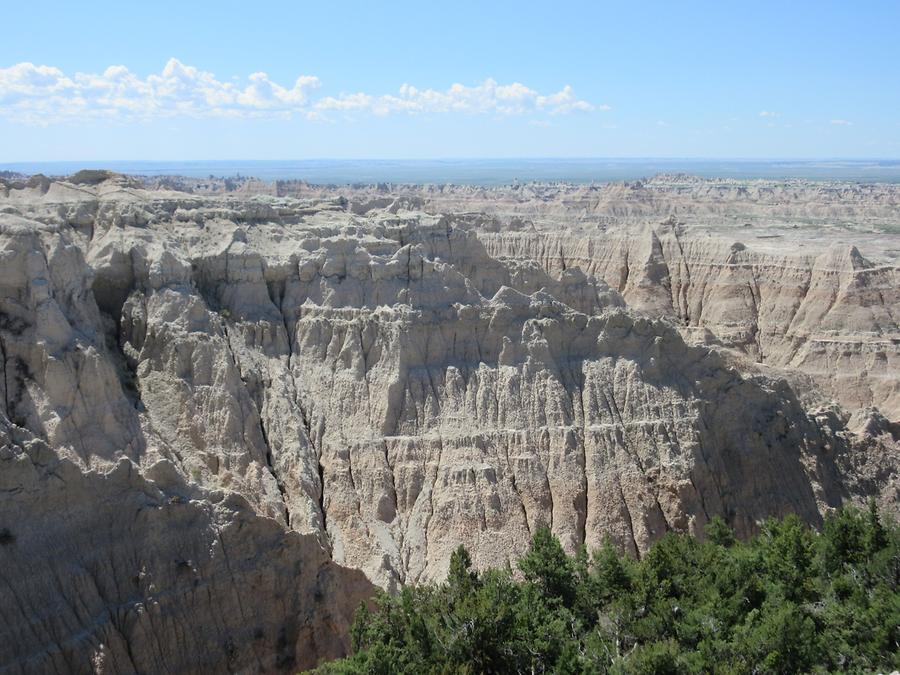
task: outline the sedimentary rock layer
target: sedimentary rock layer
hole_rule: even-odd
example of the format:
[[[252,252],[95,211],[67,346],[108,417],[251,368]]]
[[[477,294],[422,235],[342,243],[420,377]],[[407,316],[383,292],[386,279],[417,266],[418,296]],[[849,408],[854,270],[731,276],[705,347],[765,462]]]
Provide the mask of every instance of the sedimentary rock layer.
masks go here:
[[[400,194],[371,205],[324,191],[309,199],[238,194],[209,196],[143,188],[129,179],[101,176],[97,179],[4,184],[0,193],[0,550],[7,635],[0,642],[0,668],[21,670],[290,669],[345,649],[348,616],[374,583],[387,588],[444,577],[452,549],[465,543],[478,566],[505,565],[524,552],[532,531],[546,524],[570,550],[611,540],[638,556],[669,529],[700,534],[709,517],[722,515],[744,536],[768,516],[795,512],[814,524],[832,507],[873,497],[889,509],[897,505],[897,270],[844,248],[812,257],[766,254],[668,222],[595,234],[546,232],[487,213],[427,213]]]
[[[812,376],[825,393],[851,410],[875,404],[894,420],[900,419],[900,271],[893,265],[876,265],[867,260],[855,246],[835,245],[816,255],[798,255],[796,250],[777,255],[750,250],[740,242],[692,236],[686,227],[671,220],[660,225],[590,236],[525,233],[492,233],[481,236],[487,251],[498,258],[537,260],[550,275],[574,266],[603,280],[622,293],[629,307],[672,319],[689,340],[721,343],[741,350],[755,360],[779,368],[795,370]]]

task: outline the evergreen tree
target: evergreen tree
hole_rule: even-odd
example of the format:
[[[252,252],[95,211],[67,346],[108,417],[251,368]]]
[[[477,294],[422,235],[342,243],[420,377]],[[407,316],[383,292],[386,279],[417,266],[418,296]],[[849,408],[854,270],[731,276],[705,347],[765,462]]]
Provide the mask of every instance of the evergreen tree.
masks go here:
[[[725,522],[715,517],[707,524],[705,542],[672,533],[661,538],[640,561],[621,554],[608,542],[590,556],[583,548],[570,557],[547,528],[535,532],[529,551],[518,561],[519,579],[509,570],[474,571],[469,553],[461,546],[452,554],[446,583],[405,588],[397,595],[378,594],[371,606],[361,606],[351,631],[353,656],[320,667],[321,673],[617,673],[699,673],[888,672],[900,668],[900,528],[870,505],[869,510],[842,509],[826,518],[820,535],[793,516],[764,523],[760,535],[745,543],[737,540]]]

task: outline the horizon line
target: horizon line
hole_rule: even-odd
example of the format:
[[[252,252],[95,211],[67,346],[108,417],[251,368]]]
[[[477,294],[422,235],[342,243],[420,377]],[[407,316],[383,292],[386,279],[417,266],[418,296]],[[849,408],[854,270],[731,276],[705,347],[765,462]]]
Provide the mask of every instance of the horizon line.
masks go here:
[[[266,159],[260,158],[202,158],[180,159],[170,158],[156,159],[134,158],[74,159],[33,159],[0,161],[0,167],[21,164],[88,163],[157,163],[168,162],[177,163],[200,162],[218,163],[251,162],[343,162],[347,161],[360,162],[455,162],[478,161],[714,161],[741,162],[782,162],[786,161],[807,162],[839,161],[850,162],[900,162],[900,157],[878,156],[824,156],[820,157],[798,156],[657,156],[650,155],[643,156],[530,156],[474,156],[396,157],[322,157]]]

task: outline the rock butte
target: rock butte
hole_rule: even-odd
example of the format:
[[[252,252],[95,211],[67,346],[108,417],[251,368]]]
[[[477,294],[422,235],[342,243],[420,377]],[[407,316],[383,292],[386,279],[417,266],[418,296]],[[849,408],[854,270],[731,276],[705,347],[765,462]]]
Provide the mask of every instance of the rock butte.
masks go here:
[[[897,511],[900,432],[900,273],[897,268],[900,189],[888,186],[712,181],[676,176],[605,186],[528,185],[494,189],[420,186],[323,187],[171,178],[145,182],[101,172],[83,172],[68,178],[0,182],[0,672],[291,671],[344,653],[353,610],[373,589],[444,578],[452,549],[465,543],[479,567],[507,565],[523,553],[535,528],[548,525],[568,549],[599,546],[605,537],[638,556],[669,529],[702,535],[703,525],[717,513],[746,536],[767,516],[794,512],[815,525],[833,507],[874,498],[887,510]]]

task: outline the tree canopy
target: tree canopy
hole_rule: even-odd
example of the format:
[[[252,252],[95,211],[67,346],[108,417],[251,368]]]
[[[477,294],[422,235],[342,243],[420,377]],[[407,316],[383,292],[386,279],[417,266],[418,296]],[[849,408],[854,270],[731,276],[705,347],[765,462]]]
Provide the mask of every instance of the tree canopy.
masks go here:
[[[468,551],[461,547],[451,556],[449,576],[444,584],[405,587],[397,596],[378,595],[373,608],[361,607],[352,628],[353,655],[320,667],[321,674],[382,673],[700,673],[889,672],[900,667],[900,531],[894,522],[885,523],[873,507],[866,512],[848,508],[829,516],[819,534],[794,516],[766,522],[753,540],[740,543],[720,517],[708,523],[704,542],[685,535],[667,534],[639,561],[618,553],[609,543],[590,555],[583,550],[570,557],[547,528],[535,532],[529,552],[518,562],[518,570],[474,571]]]

